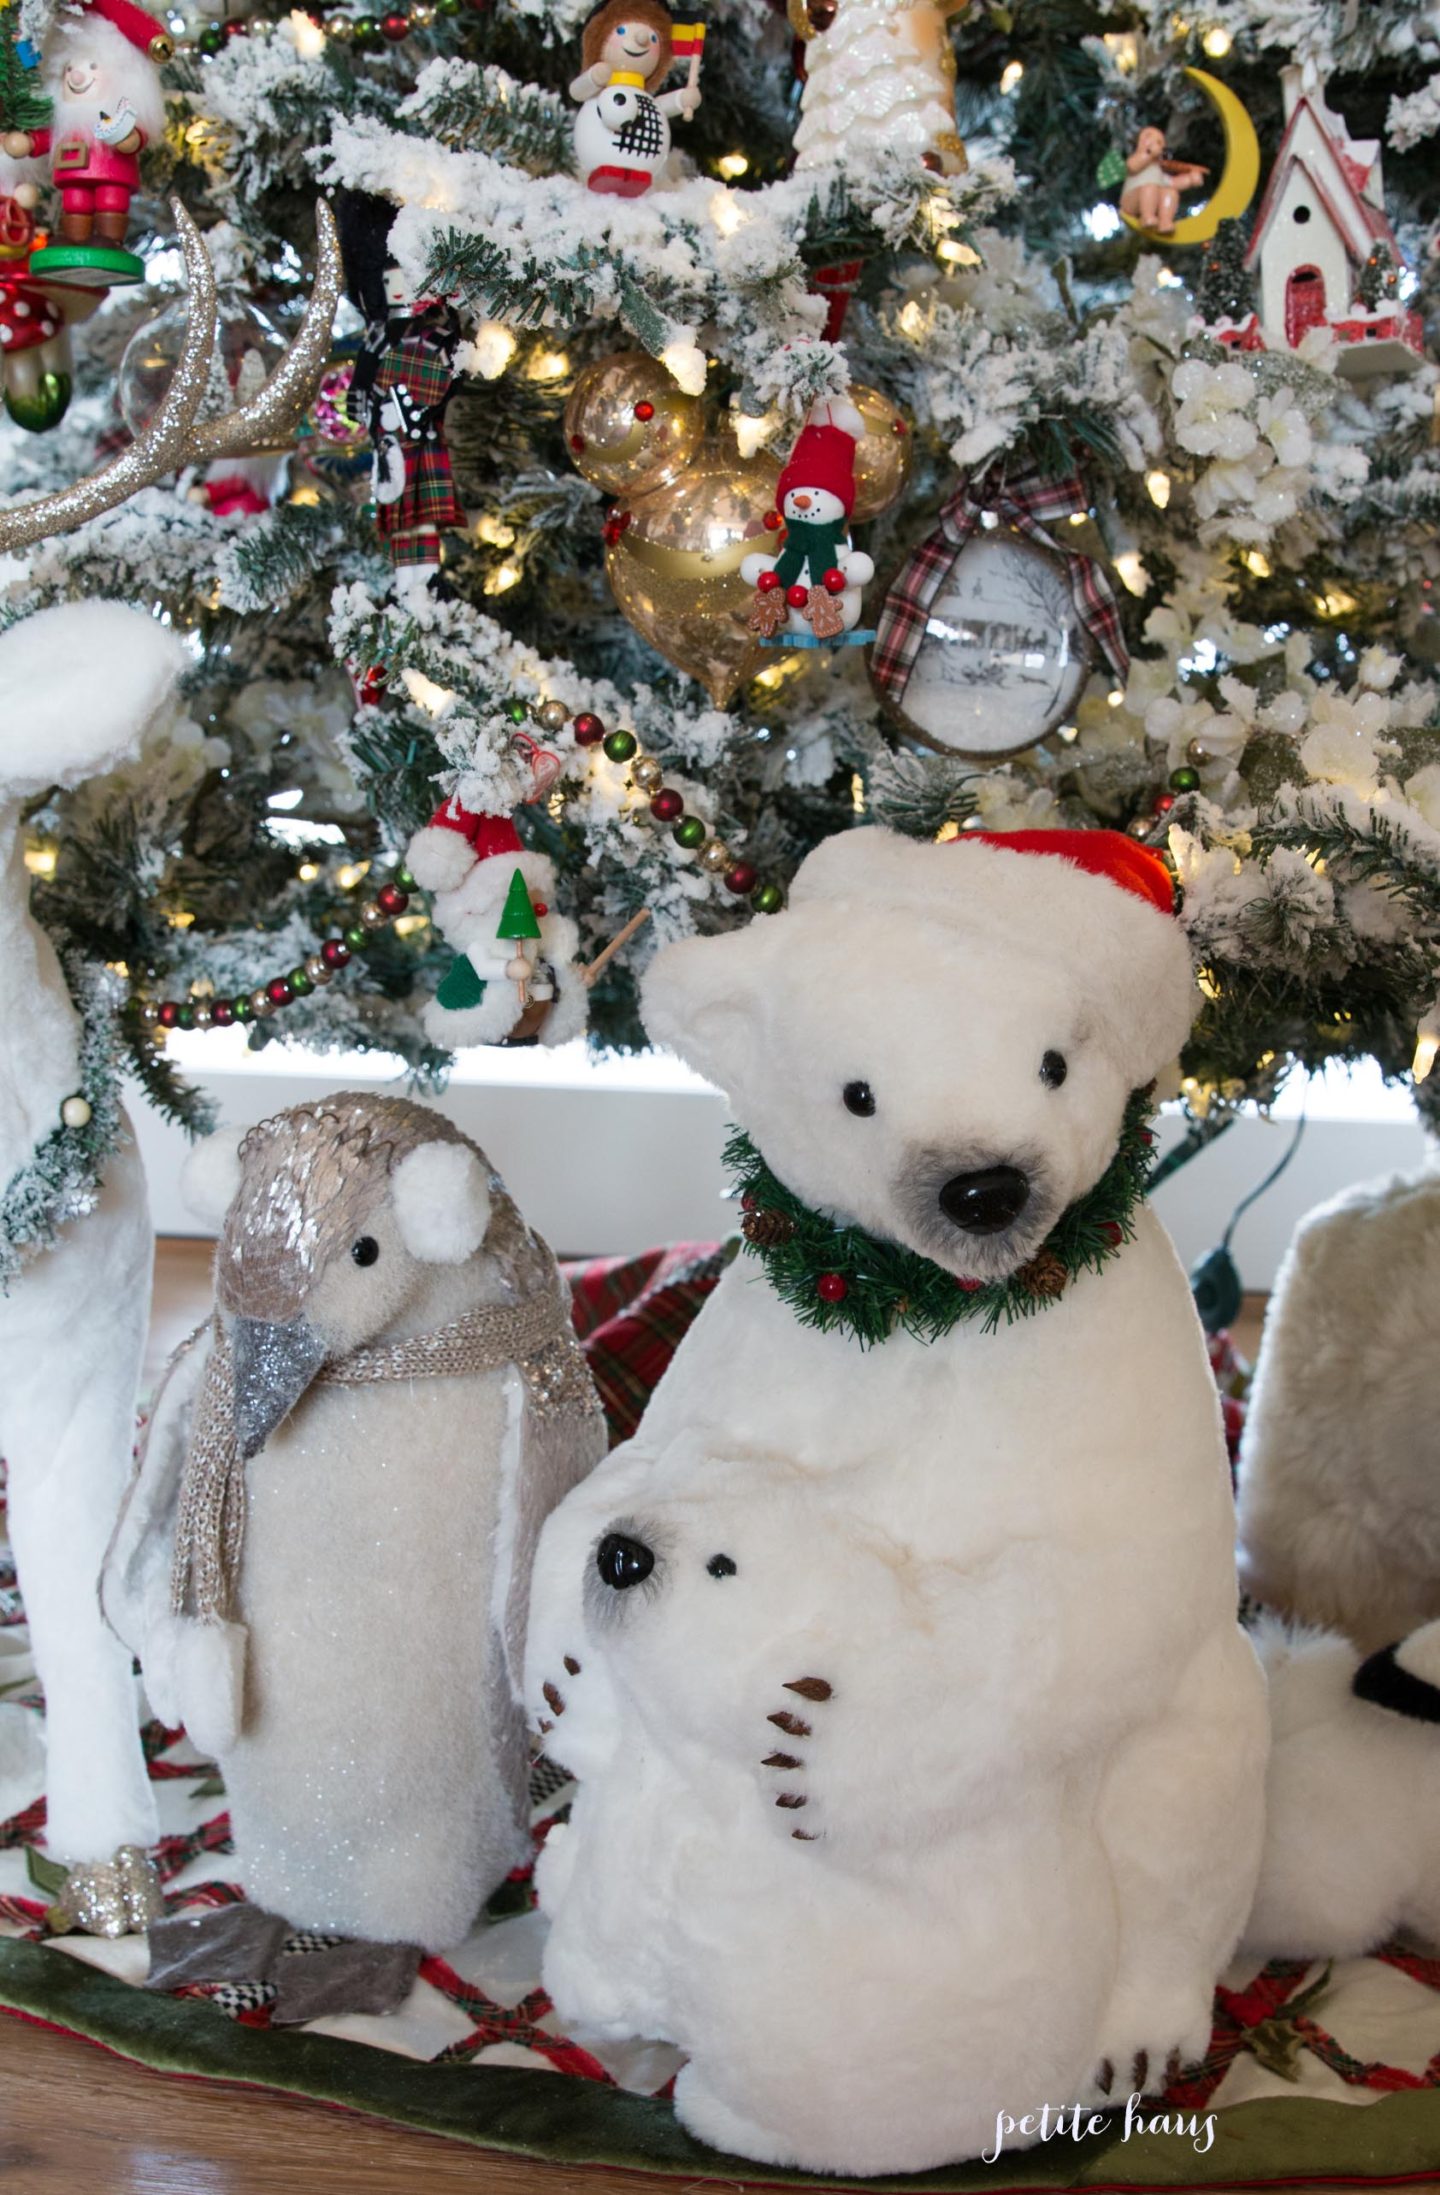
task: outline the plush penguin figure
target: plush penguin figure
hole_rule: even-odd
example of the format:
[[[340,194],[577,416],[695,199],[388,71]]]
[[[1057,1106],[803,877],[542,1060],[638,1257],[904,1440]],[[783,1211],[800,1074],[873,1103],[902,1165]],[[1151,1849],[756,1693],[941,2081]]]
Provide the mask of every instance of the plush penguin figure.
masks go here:
[[[757,590],[750,623],[765,639],[784,631],[791,636],[810,637],[812,643],[833,642],[859,625],[863,587],[874,576],[873,560],[852,546],[848,524],[855,500],[855,444],[865,426],[856,406],[834,399],[812,410],[777,484],[776,507],[786,533],[779,555],[752,554],[743,561],[740,576]]]
[[[142,1658],[152,1703],[218,1759],[230,1797],[238,1877],[252,1901],[300,1926],[438,1950],[464,1938],[485,1898],[527,1854],[527,1747],[517,1703],[532,1544],[545,1515],[604,1452],[603,1420],[570,1326],[568,1297],[548,1248],[530,1232],[481,1152],[437,1112],[395,1097],[347,1093],[279,1114],[243,1135],[212,1138],[192,1162],[191,1197],[222,1224],[216,1259],[216,1312],[171,1369],[105,1570],[103,1605],[117,1632]]]

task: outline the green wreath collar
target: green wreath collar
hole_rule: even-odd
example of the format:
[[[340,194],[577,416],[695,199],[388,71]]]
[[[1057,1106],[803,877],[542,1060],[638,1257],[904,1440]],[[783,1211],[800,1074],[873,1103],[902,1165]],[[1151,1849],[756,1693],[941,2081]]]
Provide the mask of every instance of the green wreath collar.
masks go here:
[[[1153,1158],[1153,1085],[1130,1096],[1118,1144],[1106,1173],[1085,1195],[1068,1207],[1032,1258],[1006,1280],[968,1283],[913,1250],[827,1218],[781,1184],[743,1129],[732,1129],[724,1154],[745,1210],[741,1225],[745,1248],[760,1259],[771,1286],[804,1325],[851,1334],[865,1347],[882,1342],[899,1327],[924,1343],[936,1340],[962,1321],[978,1321],[985,1333],[1056,1303],[1081,1271],[1099,1272],[1133,1236],[1135,1212],[1146,1191]]]

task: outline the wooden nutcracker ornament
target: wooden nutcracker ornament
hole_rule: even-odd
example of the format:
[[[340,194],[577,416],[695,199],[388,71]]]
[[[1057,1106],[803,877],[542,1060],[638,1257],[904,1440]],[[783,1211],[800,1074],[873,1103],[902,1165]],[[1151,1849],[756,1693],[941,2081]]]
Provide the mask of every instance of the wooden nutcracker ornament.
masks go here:
[[[704,24],[675,24],[662,0],[606,0],[584,26],[581,70],[568,89],[580,108],[575,127],[576,162],[582,180],[590,191],[630,198],[646,193],[668,160],[671,145],[670,120],[677,116],[691,118],[700,104],[698,77],[705,36]],[[659,89],[676,61],[690,62],[686,84],[667,93]]]
[[[444,531],[464,525],[464,514],[454,492],[451,460],[444,433],[444,417],[453,389],[461,325],[453,307],[443,298],[410,299],[387,242],[397,209],[393,203],[369,193],[341,192],[336,207],[348,294],[367,321],[347,399],[351,418],[368,426],[374,449],[373,484],[377,526],[393,566],[442,566]]]
[[[52,120],[42,128],[8,131],[0,143],[13,160],[49,156],[51,180],[60,197],[59,240],[34,254],[30,268],[37,278],[58,278],[78,286],[101,288],[143,280],[144,261],[125,248],[131,200],[140,183],[139,154],[164,132],[164,102],[156,70],[173,54],[173,40],[166,28],[130,0],[89,0],[83,11],[59,13],[45,48],[41,75],[54,106]]]

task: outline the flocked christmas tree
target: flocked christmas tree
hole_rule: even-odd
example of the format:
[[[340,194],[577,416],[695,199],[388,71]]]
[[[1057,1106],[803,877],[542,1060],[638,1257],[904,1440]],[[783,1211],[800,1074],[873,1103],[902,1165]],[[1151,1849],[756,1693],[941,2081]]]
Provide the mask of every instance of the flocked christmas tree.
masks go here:
[[[223,30],[177,6],[164,139],[145,147],[129,238],[148,270],[77,331],[78,394],[54,432],[0,427],[4,493],[16,507],[92,474],[121,443],[157,318],[185,289],[170,193],[198,220],[220,283],[293,337],[316,277],[317,195],[342,187],[384,202],[371,261],[352,266],[324,381],[287,446],[174,470],[77,526],[62,513],[0,562],[0,619],[78,594],[146,601],[187,635],[193,664],[179,708],[130,771],[36,806],[29,823],[36,907],[78,965],[113,969],[122,1046],[158,1103],[194,1109],[163,1048],[167,1028],[248,1026],[251,1042],[383,1049],[434,1075],[446,1064],[420,1023],[453,958],[402,866],[410,837],[451,793],[471,812],[515,815],[524,845],[548,856],[588,960],[642,907],[652,918],[589,991],[592,1040],[640,1043],[635,982],[646,955],[669,936],[760,918],[819,836],[870,819],[922,834],[1064,822],[1126,829],[1171,857],[1208,1000],[1185,1063],[1187,1101],[1208,1133],[1243,1099],[1269,1099],[1290,1068],[1372,1056],[1396,1078],[1423,1064],[1440,975],[1440,632],[1435,368],[1358,377],[1333,333],[1265,244],[1247,275],[1237,229],[1159,249],[1125,227],[1098,181],[1150,121],[1220,189],[1233,181],[1213,106],[1185,68],[1218,76],[1253,118],[1267,172],[1295,98],[1324,102],[1349,130],[1350,185],[1395,223],[1394,295],[1434,333],[1440,33],[1408,0],[1213,0],[1198,10],[1074,0],[927,8],[890,88],[927,135],[817,124],[888,90],[879,39],[896,10],[859,0],[715,0],[700,35],[680,22],[657,97],[698,87],[698,111],[672,102],[674,153],[651,183],[588,191],[575,175],[572,101],[586,0],[436,0],[316,18],[265,1]],[[857,542],[876,562],[861,629],[880,625],[890,673],[858,647],[758,645],[739,563],[772,542],[776,478],[811,408],[851,391],[867,423],[855,460]],[[893,588],[949,506],[967,543],[944,582],[962,605],[994,582],[1010,590],[969,656],[908,631]],[[50,0],[0,9],[0,125],[26,129],[52,23]],[[418,386],[363,408],[347,398],[359,351],[394,359],[399,329]],[[443,514],[414,564],[392,563],[375,513],[392,497],[422,536],[427,508]],[[1255,278],[1264,349],[1228,351],[1211,334]],[[48,187],[45,163],[10,162],[0,188]],[[0,314],[23,301],[13,263],[0,264]],[[13,68],[16,31],[42,55],[39,71]]]

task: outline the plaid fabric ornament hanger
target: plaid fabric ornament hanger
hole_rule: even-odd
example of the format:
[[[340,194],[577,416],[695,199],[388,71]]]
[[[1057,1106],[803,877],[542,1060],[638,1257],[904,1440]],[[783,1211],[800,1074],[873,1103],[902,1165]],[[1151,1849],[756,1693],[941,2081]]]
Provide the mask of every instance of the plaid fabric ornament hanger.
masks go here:
[[[1088,494],[1078,474],[1047,476],[1036,466],[1012,473],[997,469],[979,476],[965,475],[942,510],[934,530],[921,541],[899,572],[882,609],[870,662],[871,677],[888,700],[899,709],[929,625],[931,609],[961,554],[989,515],[1061,561],[1079,620],[1119,680],[1128,677],[1129,659],[1115,596],[1103,571],[1091,556],[1065,547],[1048,529],[1051,524],[1088,513]]]

